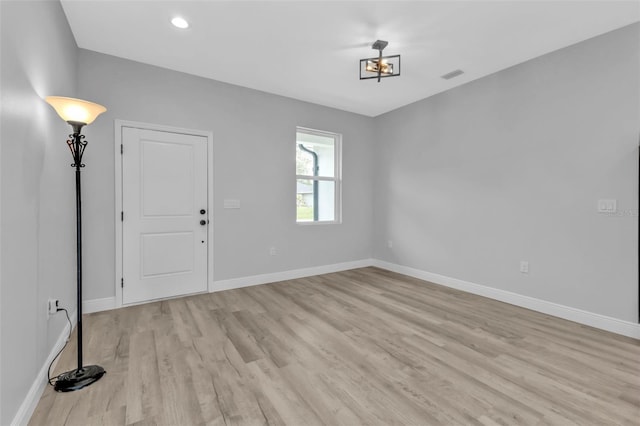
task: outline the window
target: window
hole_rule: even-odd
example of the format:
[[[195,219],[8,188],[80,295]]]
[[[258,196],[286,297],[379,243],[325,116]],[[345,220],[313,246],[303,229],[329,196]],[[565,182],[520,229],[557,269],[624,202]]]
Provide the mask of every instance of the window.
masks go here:
[[[296,137],[296,199],[297,223],[340,223],[340,212],[341,188],[340,173],[341,135],[333,133],[303,128],[297,128]]]

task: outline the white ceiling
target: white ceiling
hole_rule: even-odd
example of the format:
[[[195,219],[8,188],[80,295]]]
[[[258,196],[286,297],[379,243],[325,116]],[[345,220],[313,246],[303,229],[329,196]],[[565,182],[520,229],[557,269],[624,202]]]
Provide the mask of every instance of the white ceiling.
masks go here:
[[[61,0],[78,47],[259,90],[371,116],[375,116],[536,57],[640,20],[640,1],[481,1],[276,1],[88,1]],[[402,76],[381,80],[359,80],[359,59],[377,55],[370,47],[377,38],[389,41],[384,55],[402,54]],[[190,21],[190,29],[180,31],[168,22],[177,14]],[[457,68],[466,74],[448,81],[439,77]]]

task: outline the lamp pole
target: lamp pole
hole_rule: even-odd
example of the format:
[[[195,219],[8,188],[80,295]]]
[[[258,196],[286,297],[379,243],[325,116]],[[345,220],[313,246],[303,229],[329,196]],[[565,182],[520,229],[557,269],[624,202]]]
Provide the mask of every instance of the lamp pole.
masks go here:
[[[87,143],[84,139],[84,135],[80,133],[84,123],[74,122],[69,122],[73,129],[73,133],[67,143],[71,151],[74,161],[72,165],[75,169],[76,214],[76,237],[77,259],[77,339],[78,347],[77,358],[78,370],[82,369],[83,365],[83,342],[82,319],[82,229],[81,206],[81,168],[85,166],[82,163],[82,157]]]

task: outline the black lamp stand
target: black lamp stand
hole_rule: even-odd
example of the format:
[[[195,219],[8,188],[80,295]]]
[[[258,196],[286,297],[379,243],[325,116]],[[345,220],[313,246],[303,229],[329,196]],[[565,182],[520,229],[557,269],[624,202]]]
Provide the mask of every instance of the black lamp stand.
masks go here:
[[[67,122],[73,127],[73,133],[67,143],[71,151],[74,161],[72,165],[75,169],[76,199],[76,219],[77,241],[77,359],[78,365],[77,369],[66,372],[58,376],[53,389],[59,392],[67,392],[79,390],[99,380],[106,372],[102,367],[95,365],[83,366],[82,297],[82,237],[81,214],[81,168],[85,166],[81,162],[87,142],[84,140],[85,136],[80,133],[85,123],[71,121]]]

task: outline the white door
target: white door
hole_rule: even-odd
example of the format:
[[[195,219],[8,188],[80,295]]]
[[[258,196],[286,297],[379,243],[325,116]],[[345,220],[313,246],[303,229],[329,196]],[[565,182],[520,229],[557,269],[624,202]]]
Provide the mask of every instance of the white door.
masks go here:
[[[139,302],[205,291],[207,287],[208,214],[207,183],[207,137],[135,128],[122,127],[123,153],[122,157],[123,249],[123,277],[122,290],[123,304]]]

